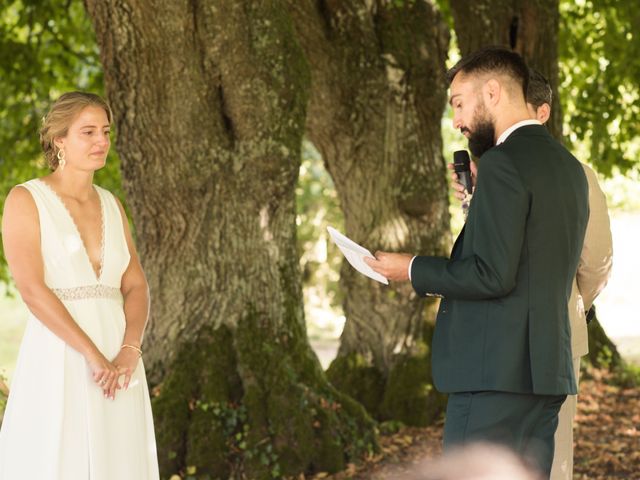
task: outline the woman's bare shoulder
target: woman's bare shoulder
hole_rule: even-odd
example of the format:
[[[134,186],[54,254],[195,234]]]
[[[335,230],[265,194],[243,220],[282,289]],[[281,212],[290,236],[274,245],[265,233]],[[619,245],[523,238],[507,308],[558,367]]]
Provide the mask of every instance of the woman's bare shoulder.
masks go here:
[[[23,185],[15,185],[10,191],[4,202],[4,210],[3,217],[8,215],[13,216],[15,215],[20,217],[37,216],[37,207],[34,199],[30,191]]]

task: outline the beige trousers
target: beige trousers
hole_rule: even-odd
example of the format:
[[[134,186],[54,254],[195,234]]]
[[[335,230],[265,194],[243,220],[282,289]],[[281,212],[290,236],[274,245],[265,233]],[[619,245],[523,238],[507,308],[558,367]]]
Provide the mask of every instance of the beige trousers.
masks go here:
[[[560,410],[558,425],[554,438],[555,444],[554,456],[550,478],[552,480],[571,480],[573,477],[573,421],[576,413],[577,403],[577,395],[568,395]],[[580,357],[573,359],[573,364],[576,377],[576,383],[579,383],[580,363]]]

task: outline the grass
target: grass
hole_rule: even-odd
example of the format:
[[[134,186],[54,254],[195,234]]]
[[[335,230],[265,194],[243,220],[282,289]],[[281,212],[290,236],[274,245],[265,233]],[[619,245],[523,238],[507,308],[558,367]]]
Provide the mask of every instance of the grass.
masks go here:
[[[0,291],[0,375],[10,379],[15,367],[18,351],[25,327],[28,311],[18,297],[7,297],[4,291]]]

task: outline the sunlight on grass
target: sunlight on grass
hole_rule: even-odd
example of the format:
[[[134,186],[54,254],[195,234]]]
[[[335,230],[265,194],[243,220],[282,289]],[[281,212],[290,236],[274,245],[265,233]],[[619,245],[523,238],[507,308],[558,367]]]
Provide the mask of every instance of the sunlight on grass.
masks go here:
[[[21,300],[17,297],[6,297],[5,288],[0,285],[0,376],[10,379],[15,367],[19,347],[24,331],[28,314],[28,310]]]

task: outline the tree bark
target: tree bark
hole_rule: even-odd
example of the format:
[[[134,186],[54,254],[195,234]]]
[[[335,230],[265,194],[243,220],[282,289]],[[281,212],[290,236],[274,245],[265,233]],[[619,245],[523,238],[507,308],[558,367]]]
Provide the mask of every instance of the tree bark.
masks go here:
[[[286,8],[277,2],[219,1],[138,2],[131,0],[85,0],[100,44],[107,94],[115,112],[118,151],[122,161],[123,184],[137,229],[138,245],[152,293],[152,315],[145,341],[145,360],[154,394],[153,403],[161,471],[165,477],[194,466],[199,476],[269,478],[320,470],[335,471],[344,468],[346,460],[376,445],[371,421],[359,404],[336,391],[327,381],[308,343],[304,321],[298,261],[296,252],[295,192],[310,83],[308,66],[296,40]]]
[[[440,126],[446,98],[445,61],[448,49],[448,30],[432,4],[424,0],[400,2],[378,1],[289,1],[298,36],[311,66],[311,91],[306,133],[320,152],[333,179],[345,217],[346,234],[372,251],[381,250],[447,256],[450,241],[446,170],[442,154]],[[434,303],[418,298],[408,282],[383,286],[357,273],[345,262],[341,271],[341,287],[345,293],[344,310],[347,318],[338,355],[327,372],[332,383],[358,400],[378,419],[397,419],[413,425],[427,425],[439,411],[441,403],[432,388],[429,364],[430,339],[435,312]]]
[[[552,85],[554,101],[552,107],[552,114],[547,125],[553,136],[562,141],[562,119],[561,104],[558,100],[558,42],[559,20],[559,0],[479,0],[471,2],[464,0],[450,0],[457,39],[461,54],[465,55],[484,46],[499,45],[508,47],[521,54],[529,66],[533,67],[545,76]]]

